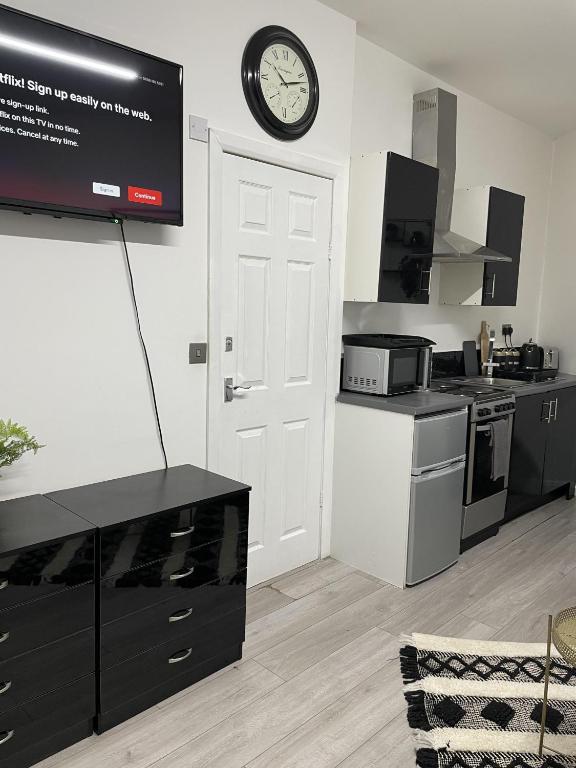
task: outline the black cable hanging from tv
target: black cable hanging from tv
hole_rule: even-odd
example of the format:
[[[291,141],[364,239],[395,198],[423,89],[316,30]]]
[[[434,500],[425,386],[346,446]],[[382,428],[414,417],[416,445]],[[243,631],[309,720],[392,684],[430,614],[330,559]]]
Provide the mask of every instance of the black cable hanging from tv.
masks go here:
[[[119,218],[119,222],[127,271],[129,280],[129,284],[136,321],[138,334],[143,352],[153,404],[158,435],[164,463],[165,469],[168,469],[168,464],[159,414],[155,388],[148,354],[142,331],[132,271],[130,261],[127,243],[125,235],[123,219]]]

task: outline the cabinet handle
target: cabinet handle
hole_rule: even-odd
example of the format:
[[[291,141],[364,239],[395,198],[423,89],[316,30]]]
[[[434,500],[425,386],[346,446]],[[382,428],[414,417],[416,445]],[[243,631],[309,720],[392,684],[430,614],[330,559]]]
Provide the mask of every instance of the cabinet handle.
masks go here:
[[[183,609],[172,614],[168,619],[169,623],[173,623],[184,620],[191,616],[193,612],[194,608],[190,608],[186,609]]]
[[[493,299],[495,298],[496,275],[496,273],[494,273],[492,279],[492,288],[490,298]]]
[[[542,422],[550,423],[551,419],[552,407],[552,401],[544,402],[542,406],[541,421]],[[545,413],[545,408],[548,407],[547,413]]]
[[[177,572],[173,574],[172,573],[169,577],[171,581],[177,581],[185,578],[193,574],[195,569],[194,565],[193,567],[192,567],[188,570],[184,572]]]
[[[10,689],[12,685],[12,681],[6,681],[1,683],[0,684],[0,695],[4,694]]]
[[[2,745],[9,741],[14,735],[15,731],[13,730],[8,730],[10,731],[6,731],[0,732],[0,745]]]
[[[426,270],[421,270],[420,291],[429,295],[430,295],[431,285],[431,268]],[[424,277],[426,274],[428,278],[426,286],[424,284]]]
[[[0,590],[2,590],[6,588],[9,584],[9,580],[7,579],[5,579],[0,582]]]
[[[553,415],[554,422],[555,421],[557,421],[558,411],[558,398],[556,398],[554,402],[554,409],[551,419]]]
[[[192,648],[189,648],[178,652],[174,654],[168,659],[168,663],[171,664],[181,663],[182,662],[189,658],[192,653]]]
[[[10,632],[0,633],[0,644],[8,640],[10,636]]]
[[[169,534],[173,538],[177,538],[192,534],[195,530],[195,525],[191,525],[189,528],[180,530],[173,531]]]

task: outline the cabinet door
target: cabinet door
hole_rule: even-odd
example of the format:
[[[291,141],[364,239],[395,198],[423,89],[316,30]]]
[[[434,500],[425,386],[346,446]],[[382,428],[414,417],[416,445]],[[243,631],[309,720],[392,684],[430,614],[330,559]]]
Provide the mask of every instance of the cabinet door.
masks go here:
[[[431,256],[433,245],[438,183],[438,169],[394,153],[388,153],[386,179],[378,296],[378,300],[382,302],[428,304],[432,263]]]
[[[525,197],[495,187],[491,187],[490,192],[486,245],[513,259],[511,263],[489,263],[485,264],[483,299],[483,305],[492,306],[516,306],[517,296],[523,225],[524,207]]]
[[[543,494],[550,493],[572,482],[575,474],[576,440],[576,388],[570,388],[547,393],[547,397],[552,403],[552,416],[548,431],[543,478]]]
[[[529,505],[532,498],[542,496],[542,490],[547,437],[549,425],[547,421],[551,396],[549,394],[526,396],[517,398],[511,452],[508,497],[505,519],[512,519]]]

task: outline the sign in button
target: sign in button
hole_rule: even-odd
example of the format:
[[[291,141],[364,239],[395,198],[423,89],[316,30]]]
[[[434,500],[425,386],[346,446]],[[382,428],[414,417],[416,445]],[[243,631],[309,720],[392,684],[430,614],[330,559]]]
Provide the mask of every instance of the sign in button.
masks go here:
[[[115,197],[119,198],[121,194],[120,186],[108,184],[97,182],[93,182],[93,193],[95,194],[108,196]]]
[[[128,188],[128,198],[130,202],[158,206],[162,206],[162,192],[155,190],[130,186]]]

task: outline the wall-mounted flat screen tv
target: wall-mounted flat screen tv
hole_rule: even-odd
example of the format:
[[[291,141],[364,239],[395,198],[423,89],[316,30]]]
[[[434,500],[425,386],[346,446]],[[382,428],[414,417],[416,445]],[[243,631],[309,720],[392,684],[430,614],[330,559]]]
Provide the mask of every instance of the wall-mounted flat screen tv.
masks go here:
[[[128,218],[177,225],[182,225],[182,152],[183,132],[182,99],[182,66],[131,49],[0,5],[0,208],[102,219]]]

